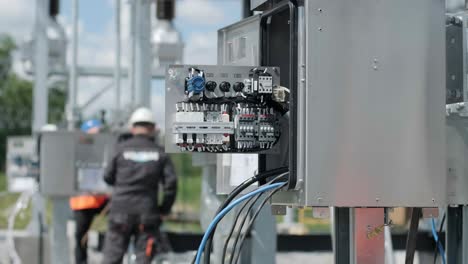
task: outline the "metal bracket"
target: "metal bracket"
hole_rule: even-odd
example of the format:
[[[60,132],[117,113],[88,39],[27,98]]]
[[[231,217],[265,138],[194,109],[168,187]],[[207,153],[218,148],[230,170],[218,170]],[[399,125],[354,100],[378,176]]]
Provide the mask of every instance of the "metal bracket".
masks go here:
[[[312,214],[314,218],[323,219],[328,219],[330,216],[330,208],[328,207],[313,207],[312,210]]]
[[[215,122],[211,123],[205,122],[174,122],[173,133],[176,134],[230,134],[234,134],[234,122]]]
[[[422,214],[423,218],[435,218],[439,217],[439,209],[437,208],[422,208]]]
[[[286,215],[286,206],[284,205],[271,205],[271,211],[273,215]]]

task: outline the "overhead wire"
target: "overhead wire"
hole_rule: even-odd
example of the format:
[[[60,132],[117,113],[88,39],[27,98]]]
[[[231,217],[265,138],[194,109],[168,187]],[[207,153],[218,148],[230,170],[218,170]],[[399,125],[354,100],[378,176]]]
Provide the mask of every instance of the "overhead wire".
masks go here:
[[[276,183],[258,188],[258,189],[240,197],[230,203],[216,215],[208,227],[203,237],[197,252],[195,259],[195,264],[200,264],[201,258],[207,244],[208,239],[212,235],[217,224],[224,216],[236,206],[241,203],[250,198],[260,193],[268,191],[276,188],[278,190],[286,184],[285,182],[281,183]]]

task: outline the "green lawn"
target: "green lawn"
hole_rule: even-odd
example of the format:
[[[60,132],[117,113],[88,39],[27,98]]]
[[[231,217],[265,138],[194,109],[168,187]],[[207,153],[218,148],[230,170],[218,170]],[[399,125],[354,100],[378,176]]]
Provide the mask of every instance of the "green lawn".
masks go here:
[[[7,186],[6,175],[4,173],[0,172],[0,192],[5,192],[7,188]]]
[[[200,206],[201,176],[201,169],[192,167],[191,156],[187,154],[180,154],[172,157],[178,176],[178,190],[176,202],[174,207],[175,211],[197,214],[199,210]],[[8,222],[8,216],[15,203],[20,194],[6,193],[7,186],[6,181],[6,177],[4,173],[0,173],[0,229],[6,229]],[[187,231],[196,232],[201,231],[200,225],[191,223],[189,224],[182,223],[168,222],[165,227],[170,230],[179,231]],[[29,203],[28,208],[23,210],[16,218],[15,229],[22,229],[26,227],[31,218],[31,207]],[[107,224],[107,218],[104,216],[95,219],[92,229],[102,231],[106,230]],[[49,225],[52,221],[52,203],[47,201],[46,210],[47,222]]]

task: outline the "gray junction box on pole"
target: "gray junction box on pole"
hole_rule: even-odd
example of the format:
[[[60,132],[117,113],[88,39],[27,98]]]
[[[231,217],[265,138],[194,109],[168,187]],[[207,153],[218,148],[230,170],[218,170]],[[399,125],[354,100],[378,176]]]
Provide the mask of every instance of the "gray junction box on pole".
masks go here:
[[[90,135],[79,132],[47,132],[42,134],[41,138],[40,155],[40,176],[41,174],[40,186],[41,192],[45,195],[53,197],[66,197],[74,195],[80,192],[103,192],[108,191],[107,186],[104,182],[102,177],[117,140],[115,135],[109,134],[102,134]]]

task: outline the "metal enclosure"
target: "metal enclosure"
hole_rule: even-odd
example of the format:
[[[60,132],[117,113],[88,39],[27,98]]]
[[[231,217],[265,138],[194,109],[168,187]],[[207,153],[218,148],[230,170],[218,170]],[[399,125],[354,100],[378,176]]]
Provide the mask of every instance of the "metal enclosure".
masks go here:
[[[218,31],[218,50],[217,65],[231,65],[250,66],[259,65],[260,33],[260,15],[256,15],[242,20],[219,30]],[[242,181],[254,175],[258,171],[258,154],[221,154],[214,158],[217,160],[216,183],[216,192],[219,194],[228,194]],[[255,166],[252,161],[257,161]],[[249,187],[247,191],[252,191]]]
[[[251,66],[259,65],[260,27],[260,21],[261,15],[255,15],[240,21],[227,27],[218,30],[218,65],[228,65]]]
[[[468,164],[466,161],[466,157],[468,157],[468,119],[456,116],[449,116],[447,119],[447,193],[448,204],[453,205],[468,205],[468,192],[466,191],[468,187]]]
[[[467,114],[466,109],[461,109],[460,106],[465,105],[465,102],[468,101],[467,74],[466,76],[467,62],[467,42],[466,38],[467,32],[467,12],[462,13],[452,14],[447,14],[446,37],[446,67],[447,65],[446,73],[446,102],[449,106],[449,110],[452,112],[458,112],[465,115]]]
[[[103,173],[111,154],[117,138],[111,134],[102,134],[90,135],[77,132],[46,132],[41,136],[40,163],[40,173],[41,177],[40,184],[41,192],[49,196],[70,196],[82,191],[102,192],[107,190],[107,186],[102,179]]]
[[[446,36],[447,64],[447,147],[447,191],[448,203],[451,205],[468,205],[468,194],[466,190],[468,187],[468,168],[466,164],[466,158],[468,155],[468,111],[466,103],[468,99],[467,78],[467,63],[466,59],[467,51],[467,11],[453,14],[447,14],[447,32]]]
[[[428,207],[443,206],[446,200],[445,127],[445,27],[445,2],[438,0],[348,1],[310,0],[305,2],[306,34],[306,72],[305,109],[301,109],[305,114],[305,152],[304,163],[298,165],[297,173],[304,176],[301,191],[282,194],[279,203],[315,206],[374,207]]]
[[[6,171],[8,187],[8,192],[14,192],[33,191],[36,185],[36,181],[39,174],[36,153],[36,142],[34,138],[29,136],[13,136],[7,138],[7,144]]]

